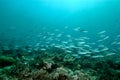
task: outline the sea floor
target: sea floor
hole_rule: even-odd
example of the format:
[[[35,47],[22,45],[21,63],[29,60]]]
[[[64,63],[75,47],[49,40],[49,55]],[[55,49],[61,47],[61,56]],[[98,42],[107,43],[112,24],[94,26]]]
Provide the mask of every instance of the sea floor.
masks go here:
[[[21,49],[13,50],[1,50],[0,53],[0,80],[120,80],[120,54],[109,55],[104,57],[92,57],[88,55],[82,55],[78,57],[78,56],[73,55],[73,53],[67,53],[63,50],[58,48],[54,48],[56,49],[40,50],[36,51],[34,50],[30,52],[27,52]]]

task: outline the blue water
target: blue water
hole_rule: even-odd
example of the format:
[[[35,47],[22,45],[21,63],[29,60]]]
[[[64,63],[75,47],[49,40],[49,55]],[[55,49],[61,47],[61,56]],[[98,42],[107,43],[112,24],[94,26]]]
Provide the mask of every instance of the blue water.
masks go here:
[[[43,38],[45,36],[50,37],[52,36],[47,35],[50,33],[54,33],[57,34],[62,33],[62,35],[71,35],[74,38],[82,37],[83,36],[90,37],[89,43],[90,42],[95,42],[98,44],[101,44],[96,42],[97,39],[98,41],[99,37],[97,34],[99,32],[105,30],[106,32],[105,36],[106,35],[110,36],[109,40],[104,42],[103,41],[104,45],[110,46],[109,44],[115,41],[116,36],[120,34],[120,0],[97,0],[99,1],[91,0],[86,0],[86,4],[84,0],[84,5],[82,2],[83,0],[79,1],[76,6],[72,4],[70,7],[70,3],[63,4],[62,1],[57,0],[59,1],[58,2],[54,0],[48,1],[50,0],[0,0],[0,39],[1,45],[11,44],[11,43],[15,45],[22,45],[26,44],[27,45],[31,44],[32,45],[37,43],[40,41],[41,41],[45,42]],[[83,29],[84,30],[88,31],[88,33],[76,32],[73,29],[77,27],[79,27]],[[64,36],[60,37],[62,38],[58,38],[59,40],[68,41]],[[65,26],[68,26],[67,30],[66,28],[65,30]],[[43,35],[41,36],[43,37],[39,37],[39,34]],[[60,31],[57,32],[55,31],[56,29]],[[55,43],[54,41],[50,43]],[[52,37],[52,38],[56,37],[54,36]]]
[[[113,80],[120,80],[120,22],[120,0],[0,0],[0,80],[58,80]]]

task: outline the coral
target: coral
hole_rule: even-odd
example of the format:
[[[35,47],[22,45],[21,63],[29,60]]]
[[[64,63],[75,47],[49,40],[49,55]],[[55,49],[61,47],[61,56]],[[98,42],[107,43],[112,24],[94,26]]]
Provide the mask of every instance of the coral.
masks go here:
[[[65,55],[63,49],[62,51],[57,48],[58,49],[56,49],[52,51],[43,51],[37,52],[37,54],[33,51],[31,52],[34,52],[34,55],[33,53],[30,55],[22,55],[21,53],[21,57],[15,57],[15,59],[12,57],[4,56],[0,56],[0,80],[118,80],[120,76],[120,60],[118,56],[117,55],[117,59],[113,59],[116,61],[111,60],[111,56],[110,58],[100,59],[95,59],[84,56],[81,56],[81,58],[77,58],[71,55],[73,54],[70,53]],[[115,55],[114,58],[116,58]],[[1,64],[5,63],[4,64],[4,65]],[[20,52],[22,52],[21,50]],[[61,54],[58,54],[59,53]]]
[[[72,77],[70,76],[74,73],[70,70],[71,69],[60,67],[56,69],[53,74],[53,79],[64,80],[71,80]]]
[[[52,80],[50,76],[50,74],[48,74],[48,72],[46,70],[42,69],[40,70],[38,70],[32,73],[32,76],[33,80],[43,80],[41,79],[46,80]]]
[[[51,69],[53,64],[55,64],[54,61],[53,61],[50,59],[44,59],[43,62],[44,66],[42,67],[45,69]]]

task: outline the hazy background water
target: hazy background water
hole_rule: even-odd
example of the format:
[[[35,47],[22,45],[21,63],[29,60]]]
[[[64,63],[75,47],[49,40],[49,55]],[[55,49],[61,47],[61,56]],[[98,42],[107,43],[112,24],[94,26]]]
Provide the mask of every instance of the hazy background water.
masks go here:
[[[79,4],[75,5],[66,4],[64,3],[63,5],[62,1],[48,0],[0,0],[0,39],[1,43],[16,43],[24,41],[26,42],[30,40],[31,41],[33,41],[38,38],[35,37],[40,33],[48,32],[52,32],[54,28],[55,29],[59,29],[61,33],[62,32],[65,32],[65,34],[71,34],[74,36],[85,35],[80,33],[80,34],[72,32],[72,28],[73,29],[76,27],[80,27],[89,32],[90,33],[85,36],[91,37],[94,42],[96,37],[95,37],[97,32],[104,30],[108,31],[106,32],[108,33],[106,34],[111,36],[111,40],[114,40],[114,37],[119,34],[120,34],[120,0],[87,0],[85,1],[81,0],[77,0]],[[66,26],[70,27],[69,28],[69,29],[65,31],[64,28]],[[44,32],[43,28],[47,28]]]

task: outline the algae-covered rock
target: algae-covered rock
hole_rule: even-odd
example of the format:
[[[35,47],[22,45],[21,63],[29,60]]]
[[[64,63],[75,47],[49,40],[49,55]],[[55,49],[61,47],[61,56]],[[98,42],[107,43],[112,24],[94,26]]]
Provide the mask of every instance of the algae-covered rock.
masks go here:
[[[13,65],[11,64],[15,63],[16,60],[12,57],[4,56],[0,56],[0,67],[3,67]]]

